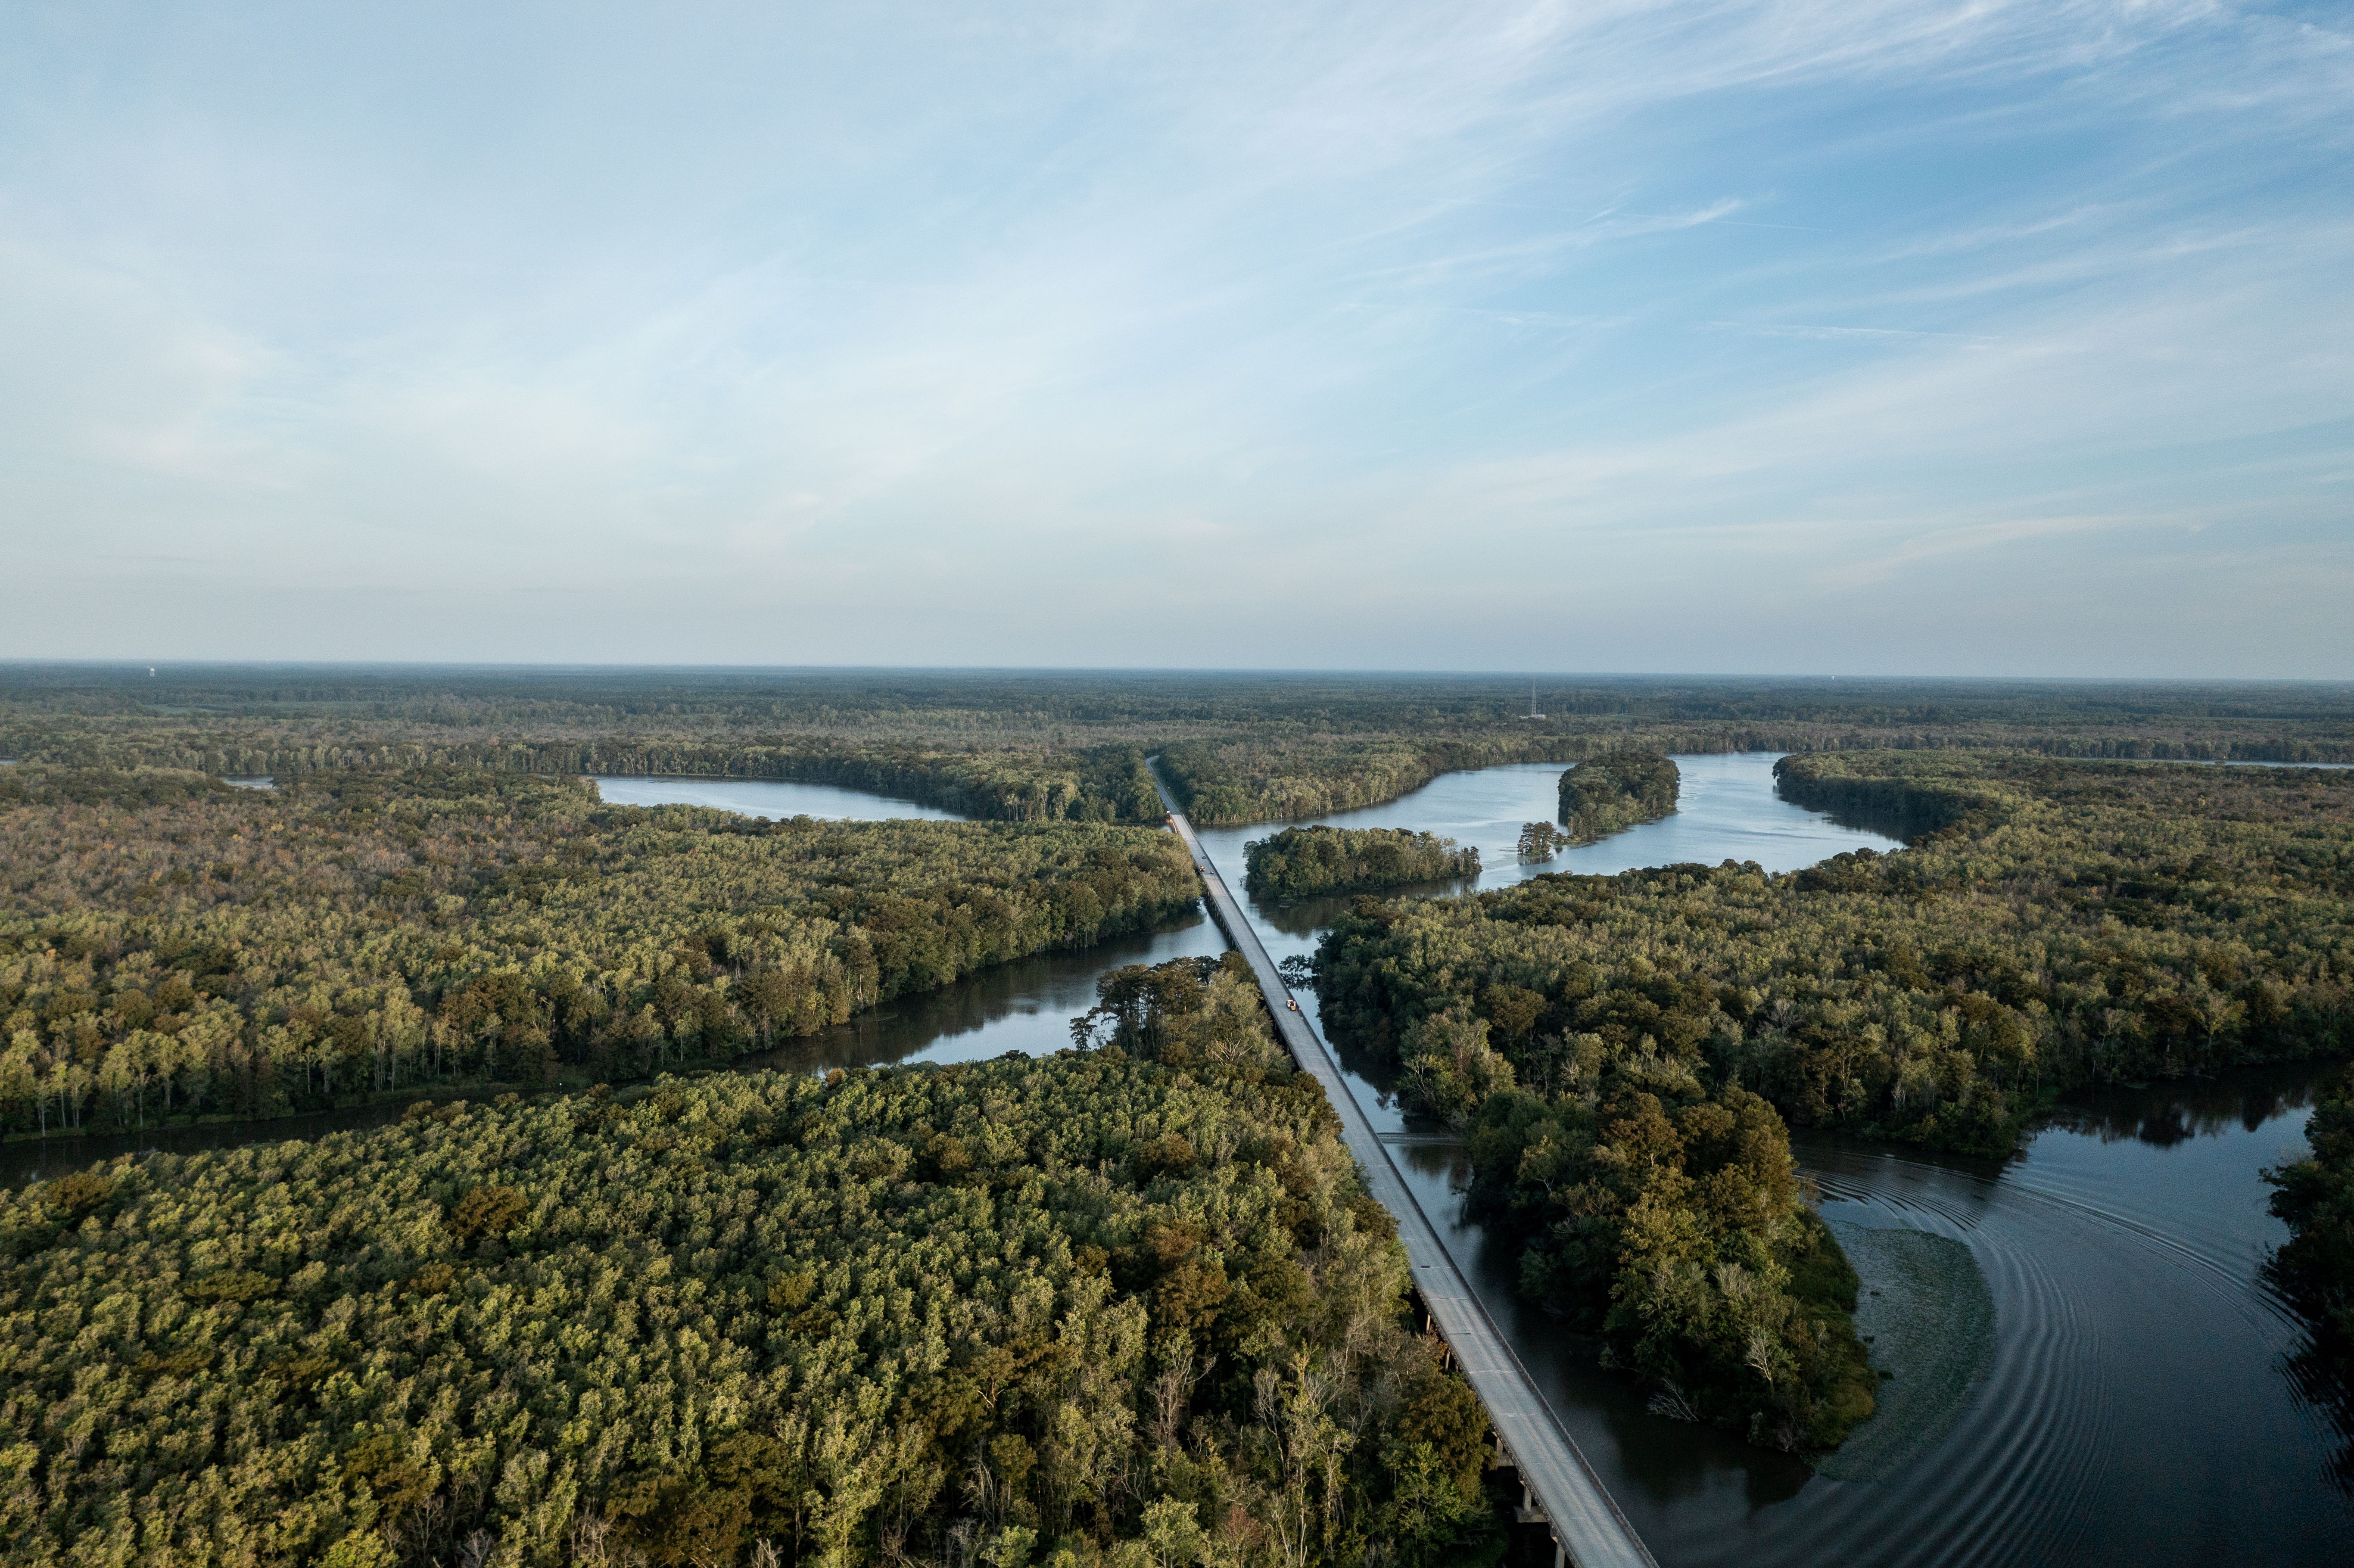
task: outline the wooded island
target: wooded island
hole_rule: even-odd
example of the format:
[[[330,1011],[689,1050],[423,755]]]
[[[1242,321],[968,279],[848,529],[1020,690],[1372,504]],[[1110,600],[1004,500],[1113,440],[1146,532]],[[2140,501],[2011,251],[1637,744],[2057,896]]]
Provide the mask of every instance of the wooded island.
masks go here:
[[[1340,829],[1320,825],[1288,828],[1267,839],[1251,842],[1246,848],[1246,888],[1254,897],[1293,898],[1478,875],[1480,853],[1428,832],[1400,829]]]
[[[1560,840],[1610,833],[1677,808],[1677,753],[1779,748],[1782,797],[1907,842],[1773,875],[1753,864],[1676,865],[1429,898],[1396,890],[1474,871],[1473,853],[1425,832],[1291,828],[1250,846],[1248,887],[1269,900],[1352,891],[1313,966],[1324,1026],[1389,1073],[1406,1108],[1462,1133],[1474,1215],[1518,1255],[1522,1288],[1639,1382],[1654,1410],[1817,1457],[1872,1411],[1877,1376],[1853,1328],[1857,1281],[1796,1175],[1791,1128],[1999,1156],[2069,1088],[2354,1051],[2354,773],[2199,766],[2192,758],[2354,759],[2354,697],[2334,688],[1571,683],[1530,721],[1518,683],[1398,678],[194,671],[165,680],[45,667],[1,683],[0,1131],[28,1138],[416,1100],[410,1118],[378,1131],[117,1160],[0,1194],[0,1555],[66,1563],[207,1549],[217,1562],[427,1565],[510,1550],[527,1563],[988,1563],[999,1568],[1484,1562],[1505,1551],[1480,1408],[1409,1315],[1403,1260],[1314,1087],[1276,1048],[1254,989],[1215,959],[1114,970],[1054,1056],[805,1075],[719,1072],[746,1055],[1017,959],[1156,930],[1193,909],[1200,885],[1153,793],[1148,755],[1205,821],[1261,821],[1380,803],[1458,766],[1560,764]],[[2346,1388],[2348,1095],[2335,1090],[2280,1179],[2282,1290],[2316,1323],[2314,1389]],[[596,770],[780,779],[887,790],[981,820],[842,823],[605,803]]]

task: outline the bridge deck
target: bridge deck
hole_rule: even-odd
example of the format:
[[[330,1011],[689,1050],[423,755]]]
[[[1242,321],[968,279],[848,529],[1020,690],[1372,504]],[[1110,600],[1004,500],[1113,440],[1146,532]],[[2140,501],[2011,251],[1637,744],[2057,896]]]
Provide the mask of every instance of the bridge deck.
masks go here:
[[[1231,944],[1251,965],[1287,1047],[1304,1069],[1316,1076],[1342,1121],[1344,1136],[1373,1194],[1396,1219],[1419,1293],[1432,1319],[1490,1413],[1492,1426],[1549,1520],[1555,1541],[1580,1568],[1658,1568],[1655,1561],[1574,1445],[1458,1269],[1304,1014],[1290,1008],[1291,996],[1276,966],[1189,823],[1161,786],[1170,819],[1202,874],[1211,912]]]

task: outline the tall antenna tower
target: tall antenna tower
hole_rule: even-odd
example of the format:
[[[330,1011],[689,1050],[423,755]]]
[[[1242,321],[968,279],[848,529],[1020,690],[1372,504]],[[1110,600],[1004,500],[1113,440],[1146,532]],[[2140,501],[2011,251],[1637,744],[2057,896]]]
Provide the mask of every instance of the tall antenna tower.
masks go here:
[[[1523,715],[1525,719],[1534,720],[1545,718],[1547,715],[1537,711],[1535,706],[1536,697],[1535,683],[1532,680],[1531,687],[1529,712]]]

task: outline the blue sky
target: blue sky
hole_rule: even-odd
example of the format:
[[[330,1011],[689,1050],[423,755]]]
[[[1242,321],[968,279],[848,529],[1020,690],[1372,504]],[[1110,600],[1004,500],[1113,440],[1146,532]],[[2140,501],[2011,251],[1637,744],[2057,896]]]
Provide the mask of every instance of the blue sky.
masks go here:
[[[2354,677],[2354,24],[2343,5],[2005,3],[692,6],[143,6],[18,2],[0,30],[0,656],[567,660]]]

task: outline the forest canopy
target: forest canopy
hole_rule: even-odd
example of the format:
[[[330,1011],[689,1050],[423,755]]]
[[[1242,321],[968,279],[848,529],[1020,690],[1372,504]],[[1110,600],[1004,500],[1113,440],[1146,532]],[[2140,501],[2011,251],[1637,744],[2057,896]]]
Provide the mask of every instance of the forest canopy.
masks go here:
[[[1779,768],[1789,798],[1915,835],[1901,854],[1845,853],[1810,870],[1769,876],[1754,865],[1671,866],[1607,876],[1543,875],[1496,892],[1412,903],[1362,899],[1327,933],[1315,966],[1323,1016],[1335,1037],[1396,1062],[1410,1100],[1469,1129],[1476,1202],[1511,1221],[1532,1295],[1599,1329],[1616,1358],[1655,1379],[1664,1408],[1741,1424],[1763,1439],[1816,1446],[1864,1406],[1867,1387],[1838,1312],[1853,1290],[1835,1247],[1791,1204],[1784,1122],[1998,1154],[2059,1089],[2097,1079],[2180,1075],[2244,1062],[2349,1054],[2354,1031],[2354,776],[2335,772],[2056,761],[2017,757],[1872,752],[1787,758]]]
[[[0,664],[0,757],[93,767],[162,767],[237,776],[435,766],[551,774],[662,773],[781,779],[875,789],[991,820],[1157,820],[1160,810],[1141,758],[1157,752],[1177,799],[1203,824],[1301,819],[1393,800],[1447,770],[1510,762],[1571,762],[1628,747],[1659,753],[1952,747],[2083,757],[2354,760],[2354,690],[2312,684],[1559,678],[1542,683],[1543,717],[1530,718],[1521,677],[1184,673],[279,667]]]
[[[14,1131],[129,1126],[180,1111],[267,1115],[430,1085],[614,1080],[736,1055],[847,1020],[855,1011],[1040,950],[1084,947],[1169,919],[1193,906],[1199,884],[1181,846],[1161,830],[1075,823],[763,821],[699,809],[606,807],[588,780],[435,768],[299,774],[273,792],[210,788],[196,775],[21,766],[0,771],[16,793],[0,810],[0,1125]]]
[[[381,1131],[109,1165],[0,1196],[0,1524],[12,1563],[168,1561],[376,1568],[464,1559],[521,1564],[987,1563],[1002,1568],[1361,1563],[1373,1542],[1399,1564],[1491,1561],[1501,1539],[1481,1488],[1488,1427],[1477,1400],[1407,1318],[1405,1257],[1357,1175],[1315,1081],[1289,1069],[1247,981],[1213,960],[1108,977],[1100,1049],[941,1068],[660,1079],[650,1091],[427,1107]]]
[[[1478,848],[1458,846],[1456,841],[1406,829],[1338,829],[1318,824],[1290,828],[1246,845],[1245,886],[1253,896],[1281,899],[1473,876],[1480,871]]]
[[[1571,844],[1589,843],[1629,827],[1668,816],[1677,810],[1681,776],[1674,762],[1662,755],[1637,750],[1620,750],[1585,759],[1564,772],[1558,784],[1558,821]]]
[[[1468,898],[1359,906],[1332,928],[1320,955],[1320,992],[1335,1030],[1392,1054],[1423,1020],[1449,1010],[1480,1014],[1489,992],[1538,997],[1520,1041],[1522,1082],[1575,1082],[1587,1052],[1651,1051],[1768,1098],[1795,1121],[1953,1149],[2004,1153],[2025,1118],[2061,1088],[2094,1080],[2166,1078],[2239,1063],[2348,1054],[2354,1040],[2354,773],[2085,762],[1956,754],[1851,753],[1787,758],[1777,768],[1786,797],[1917,836],[1900,854],[1857,851],[1796,873],[1769,875],[1751,865],[1669,866],[1606,876],[1548,875]]]

